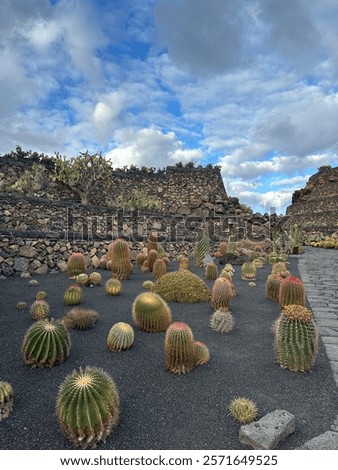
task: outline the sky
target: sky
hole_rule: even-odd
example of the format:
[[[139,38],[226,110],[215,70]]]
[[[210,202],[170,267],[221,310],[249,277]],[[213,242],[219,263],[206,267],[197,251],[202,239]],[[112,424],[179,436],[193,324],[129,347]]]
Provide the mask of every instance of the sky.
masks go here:
[[[290,203],[293,191],[303,186],[321,165],[338,165],[338,0],[0,0],[0,154],[9,153],[17,146],[51,155],[58,152],[69,157],[78,156],[82,151],[100,152],[119,167],[132,164],[160,168],[179,162],[220,165],[227,193],[259,212],[269,212],[271,207],[281,214]]]

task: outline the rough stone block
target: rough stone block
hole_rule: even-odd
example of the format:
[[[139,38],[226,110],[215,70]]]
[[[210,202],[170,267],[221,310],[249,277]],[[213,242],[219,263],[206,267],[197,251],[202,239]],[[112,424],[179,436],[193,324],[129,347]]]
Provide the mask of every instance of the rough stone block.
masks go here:
[[[36,248],[31,246],[24,246],[20,247],[20,256],[29,258],[33,258],[36,254]]]
[[[313,450],[338,450],[338,433],[333,431],[328,431],[304,443],[300,449]]]
[[[29,262],[30,261],[26,258],[22,257],[18,257],[17,259],[16,257],[14,264],[14,268],[15,270],[20,272],[24,272],[28,270]]]
[[[279,443],[284,440],[295,431],[295,416],[284,410],[275,410],[261,418],[260,420],[250,424],[241,427],[239,433],[239,439],[242,444],[250,446],[254,449],[276,449]]]

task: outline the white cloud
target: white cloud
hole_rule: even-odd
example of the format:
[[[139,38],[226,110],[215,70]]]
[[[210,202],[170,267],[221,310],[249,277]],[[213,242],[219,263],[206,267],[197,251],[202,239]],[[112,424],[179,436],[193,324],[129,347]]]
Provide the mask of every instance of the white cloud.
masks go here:
[[[93,122],[99,139],[104,141],[108,137],[112,134],[113,130],[112,125],[114,121],[118,118],[124,106],[125,99],[123,93],[119,92],[112,92],[102,97],[97,103],[93,111],[92,116]]]

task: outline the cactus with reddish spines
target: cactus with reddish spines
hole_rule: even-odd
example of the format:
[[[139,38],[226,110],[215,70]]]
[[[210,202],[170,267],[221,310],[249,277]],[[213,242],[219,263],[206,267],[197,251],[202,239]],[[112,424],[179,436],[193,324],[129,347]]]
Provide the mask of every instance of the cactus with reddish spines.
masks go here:
[[[136,263],[139,268],[140,269],[141,269],[143,264],[146,259],[145,253],[141,252],[137,254],[136,259]]]
[[[179,270],[190,270],[190,262],[188,257],[183,256],[178,259],[179,263]]]
[[[86,272],[86,261],[85,257],[83,253],[77,252],[73,252],[70,256],[67,262],[67,274],[69,278],[74,278],[80,274]]]
[[[112,279],[108,279],[105,284],[105,290],[108,295],[117,296],[115,295],[120,295],[122,290],[122,284],[120,280],[115,278],[110,278]]]
[[[120,280],[124,280],[129,279],[132,271],[132,268],[130,256],[130,251],[128,243],[122,239],[118,239],[110,244],[110,250],[112,258],[112,264],[111,268],[112,272],[112,277]]]
[[[157,236],[155,233],[150,233],[147,242],[147,247],[148,257],[150,251],[153,250],[157,251],[158,247]]]
[[[214,280],[217,279],[218,275],[218,271],[217,266],[215,263],[211,262],[206,265],[205,272],[206,278],[210,280]]]
[[[89,276],[89,281],[88,281],[90,285],[95,286],[99,286],[101,284],[102,278],[101,274],[97,272],[92,272]]]
[[[158,257],[158,254],[156,250],[150,250],[148,254],[148,263],[149,271],[152,272],[154,264]]]
[[[300,305],[286,305],[283,309],[281,314],[275,323],[274,327],[276,358],[278,364],[283,368],[293,371],[307,372],[313,367],[318,350],[318,331],[311,311]]]
[[[107,348],[111,351],[123,351],[129,349],[133,345],[134,339],[134,331],[132,327],[128,323],[122,322],[118,322],[112,326],[108,334],[107,341]]]
[[[252,262],[244,262],[241,268],[241,279],[244,280],[252,281],[256,280],[256,267],[254,263]]]
[[[99,260],[99,267],[102,269],[107,269],[107,262],[108,260],[106,255],[103,255]]]
[[[76,284],[81,287],[87,286],[89,281],[89,276],[85,273],[80,273],[76,278]]]
[[[147,292],[139,295],[134,301],[132,308],[132,316],[134,321],[141,330],[152,333],[155,332],[161,332],[166,330],[172,321],[172,316],[170,307],[160,296],[152,292]]]
[[[101,369],[94,367],[86,366],[84,370],[81,368],[77,371],[75,370],[67,376],[59,388],[56,404],[56,413],[61,429],[74,446],[84,449],[89,448],[95,448],[99,442],[105,442],[107,437],[118,424],[120,417],[120,400],[117,387],[111,376]]]
[[[36,300],[45,300],[47,297],[47,293],[44,291],[41,291],[37,292],[37,293],[35,297]]]
[[[183,374],[191,372],[194,369],[196,360],[195,349],[195,343],[192,331],[186,323],[180,322],[173,322],[168,328],[166,332],[164,345],[165,367],[168,371],[177,374]]]
[[[81,330],[86,330],[92,328],[94,324],[98,319],[99,317],[98,313],[94,310],[90,309],[85,309],[76,307],[71,310],[62,318],[62,322],[67,328],[71,328]]]
[[[232,315],[229,309],[219,309],[214,312],[211,316],[210,321],[210,327],[215,331],[222,333],[229,333],[233,330],[234,326],[234,320]]]
[[[300,305],[305,307],[306,303],[306,299],[305,288],[303,283],[298,277],[290,276],[281,280],[279,291],[279,297],[278,301],[281,307],[288,305]]]
[[[233,298],[233,292],[232,288],[231,283],[227,278],[223,278],[216,279],[212,288],[211,295],[211,305],[213,310],[224,309],[229,309]]]
[[[25,363],[34,367],[53,367],[54,365],[63,363],[69,355],[70,345],[70,339],[68,331],[62,323],[58,321],[44,319],[33,323],[26,333],[22,345],[22,351]]]
[[[162,257],[162,259],[156,259],[154,263],[152,272],[155,279],[158,279],[164,275],[167,271],[167,267],[165,262]]]
[[[207,363],[209,361],[210,357],[210,353],[208,348],[205,344],[205,343],[199,341],[195,341],[194,343],[195,347],[195,365],[203,365]]]
[[[278,274],[270,274],[267,278],[265,285],[265,294],[266,298],[272,301],[277,302],[278,302],[279,298],[279,294],[280,284],[282,279],[280,275]]]
[[[83,294],[82,288],[80,286],[76,285],[72,285],[67,288],[64,294],[64,304],[69,306],[78,305],[82,302]]]
[[[256,404],[251,400],[247,398],[243,397],[237,397],[230,403],[229,407],[230,415],[237,421],[242,424],[247,424],[255,421],[257,417],[258,411]]]
[[[47,318],[49,313],[49,307],[48,303],[44,300],[35,300],[32,304],[30,308],[30,314],[33,320],[41,320]]]
[[[199,267],[203,267],[204,265],[204,259],[209,252],[210,251],[209,240],[205,233],[203,234],[201,238],[197,241],[195,251],[195,258],[196,266]]]
[[[7,418],[12,409],[13,405],[13,395],[14,395],[12,386],[8,382],[2,381],[0,381],[0,421],[3,419]]]

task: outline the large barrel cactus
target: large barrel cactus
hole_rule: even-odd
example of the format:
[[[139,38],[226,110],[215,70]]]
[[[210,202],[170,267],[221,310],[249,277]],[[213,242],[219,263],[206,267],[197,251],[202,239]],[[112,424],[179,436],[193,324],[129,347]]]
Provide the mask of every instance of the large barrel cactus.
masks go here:
[[[165,366],[168,371],[177,374],[184,374],[192,371],[196,363],[195,341],[194,340],[193,334],[190,328],[186,323],[180,322],[173,322],[168,328],[166,332],[164,349],[165,361]]]
[[[95,448],[97,444],[101,441],[105,442],[106,438],[117,425],[119,421],[120,413],[120,401],[117,388],[113,380],[106,372],[99,368],[86,366],[84,370],[81,368],[67,376],[59,388],[56,405],[56,413],[62,430],[75,447],[86,448]]]
[[[86,272],[86,261],[85,257],[82,253],[78,252],[73,252],[70,256],[67,263],[67,274],[69,278],[74,278],[80,274]]]
[[[46,319],[44,320],[40,320],[33,324],[27,331],[23,340],[22,349],[24,360],[27,364],[36,367],[52,367],[57,364],[61,364],[68,357],[70,348],[70,339],[68,331],[60,322],[52,320],[50,321]]]
[[[275,341],[276,356],[278,364],[283,368],[293,371],[301,371],[305,372],[310,370],[313,366],[318,349],[318,331],[311,311],[304,307],[299,305],[286,305],[283,309],[281,314],[274,325]]]
[[[132,327],[128,323],[122,322],[118,322],[112,326],[108,334],[107,341],[107,348],[111,351],[121,351],[129,349],[133,345],[134,339],[134,331]]]
[[[0,381],[0,421],[5,418],[7,418],[12,409],[13,403],[13,389],[10,383],[4,381]]]
[[[111,267],[112,273],[112,277],[120,280],[124,280],[129,279],[132,272],[132,266],[131,262],[129,245],[124,239],[118,239],[111,243],[112,264]]]
[[[281,280],[279,291],[279,304],[283,307],[287,305],[300,305],[305,307],[306,303],[306,299],[305,288],[303,282],[299,278],[292,276],[286,278]]]
[[[172,319],[171,311],[169,305],[158,295],[152,292],[147,292],[139,295],[135,300],[132,307],[132,316],[135,322],[140,329],[147,332],[158,332],[165,331],[171,323]]]
[[[233,293],[232,284],[230,280],[221,276],[220,278],[216,279],[212,288],[211,295],[211,305],[214,311],[215,310],[221,309],[225,310],[229,309],[233,298]]]
[[[265,294],[266,298],[272,301],[277,302],[278,302],[280,285],[282,279],[280,275],[278,274],[270,274],[267,279],[265,285]]]
[[[159,259],[156,259],[153,265],[153,267],[152,272],[155,279],[158,279],[167,273],[167,266],[163,258]]]

